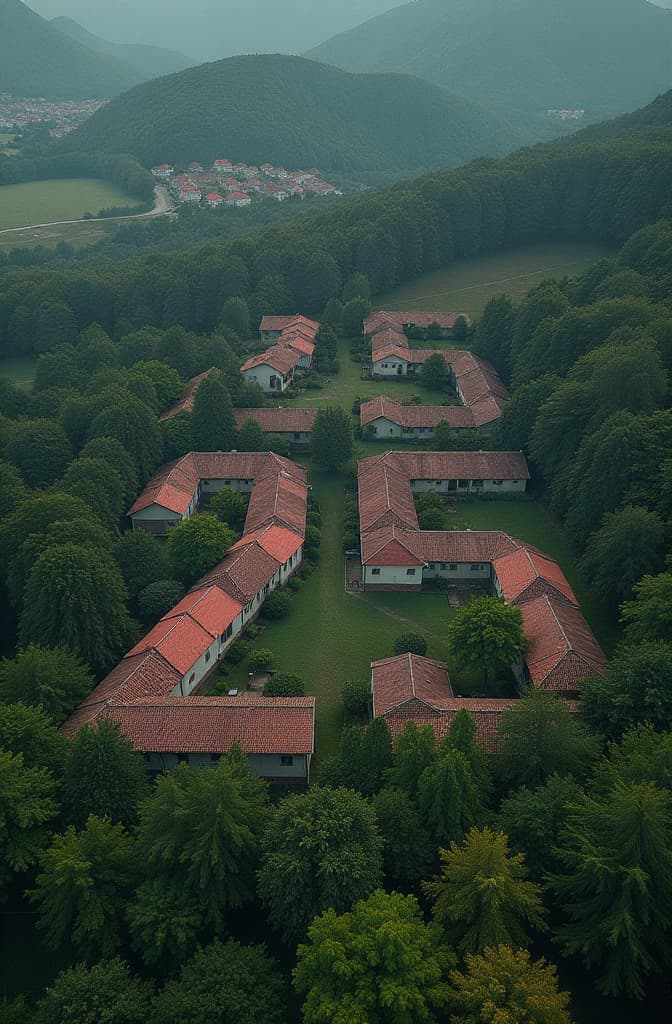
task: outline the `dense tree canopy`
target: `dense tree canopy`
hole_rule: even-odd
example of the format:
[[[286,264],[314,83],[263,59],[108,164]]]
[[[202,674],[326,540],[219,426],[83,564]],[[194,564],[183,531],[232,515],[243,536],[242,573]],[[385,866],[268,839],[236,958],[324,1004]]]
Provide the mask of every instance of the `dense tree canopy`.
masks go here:
[[[29,645],[12,659],[6,659],[0,662],[0,696],[3,700],[31,705],[41,705],[59,726],[93,688],[94,679],[89,669],[81,659],[66,647],[45,648]]]
[[[472,665],[482,668],[486,684],[489,671],[509,669],[524,651],[527,644],[523,631],[522,613],[516,606],[507,604],[501,599],[486,596],[473,598],[467,605],[462,605],[448,624],[448,642],[455,659],[463,665]]]
[[[199,513],[182,522],[170,531],[167,543],[167,556],[174,575],[186,584],[191,584],[224,558],[229,548],[235,539],[235,534],[225,523],[210,513]]]
[[[82,827],[89,816],[94,815],[127,825],[136,823],[138,803],[147,793],[147,780],[143,756],[133,748],[129,739],[122,734],[117,724],[103,718],[94,727],[82,726],[70,741],[66,758],[63,785],[63,800],[70,822]]]

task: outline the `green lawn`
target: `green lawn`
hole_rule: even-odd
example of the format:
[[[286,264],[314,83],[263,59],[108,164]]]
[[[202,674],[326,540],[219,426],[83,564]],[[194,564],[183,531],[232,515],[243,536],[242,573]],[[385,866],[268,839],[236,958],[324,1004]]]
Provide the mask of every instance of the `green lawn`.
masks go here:
[[[107,235],[114,227],[115,223],[114,219],[100,221],[86,220],[68,224],[54,225],[46,227],[20,231],[9,231],[5,233],[0,233],[0,251],[37,247],[54,248],[60,242],[65,242],[77,249],[93,244]]]
[[[439,271],[432,272],[402,286],[390,293],[376,296],[373,301],[373,309],[421,309],[463,311],[474,317],[478,317],[489,299],[504,292],[517,299],[521,298],[543,278],[577,274],[589,264],[612,252],[603,246],[569,242],[552,242],[506,251],[488,257],[459,262]]]
[[[446,393],[439,390],[431,390],[420,386],[418,380],[401,377],[396,377],[389,380],[361,380],[361,364],[353,361],[350,356],[349,341],[341,338],[338,343],[339,373],[328,378],[326,386],[321,390],[306,390],[298,398],[288,400],[288,405],[315,408],[336,404],[350,409],[356,397],[367,399],[383,394],[400,401],[415,395],[419,396],[423,405],[436,405],[449,404],[454,400],[447,398]]]
[[[26,357],[24,358],[18,357],[0,360],[0,378],[8,380],[25,390],[31,390],[35,374],[36,364],[36,359]]]
[[[48,180],[0,186],[0,229],[15,228],[27,225],[80,218],[88,212],[96,216],[101,209],[115,206],[122,207],[140,207],[141,203],[116,185],[99,179],[66,179],[62,180]]]

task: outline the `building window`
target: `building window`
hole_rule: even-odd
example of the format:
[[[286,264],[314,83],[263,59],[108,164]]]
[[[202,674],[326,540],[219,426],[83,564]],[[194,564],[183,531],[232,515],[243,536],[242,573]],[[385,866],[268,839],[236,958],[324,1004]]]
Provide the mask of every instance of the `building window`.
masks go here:
[[[448,483],[448,490],[455,490],[457,487],[457,481],[455,480],[449,480]]]
[[[205,661],[206,663],[209,662],[210,658],[210,651],[206,651],[205,656]]]
[[[474,572],[476,571],[480,571],[482,567],[481,563],[471,563],[470,567],[470,571]]]
[[[195,672],[192,672],[189,677],[188,684],[189,685],[190,685],[194,682],[195,678]]]
[[[430,562],[427,567],[429,570],[434,571],[435,569],[435,564],[434,562]]]
[[[442,481],[440,480],[434,480],[435,486],[440,486],[442,483]]]
[[[466,489],[468,486],[469,481],[465,479],[460,479],[458,482],[458,487],[461,489]]]
[[[513,484],[518,484],[518,479],[514,479],[510,482]]]
[[[224,483],[225,486],[229,486],[231,484],[231,480],[229,479],[230,480],[225,480]]]
[[[414,568],[408,568],[406,571],[407,576],[415,576],[416,574],[416,569]]]
[[[294,440],[296,441],[300,440],[301,434],[300,436],[300,432],[294,432]]]
[[[449,569],[452,573],[457,571],[458,567],[457,563],[450,563],[449,565]]]
[[[500,486],[503,484],[503,480],[501,479],[495,479],[491,482],[493,482],[493,485]]]
[[[371,573],[372,571],[372,575],[380,575],[381,571],[380,568],[372,568]]]
[[[483,487],[484,481],[482,480],[473,480],[472,483],[473,488],[474,488],[478,489]]]
[[[280,762],[281,762],[281,766],[285,767],[289,767],[293,766],[293,755],[281,755]]]

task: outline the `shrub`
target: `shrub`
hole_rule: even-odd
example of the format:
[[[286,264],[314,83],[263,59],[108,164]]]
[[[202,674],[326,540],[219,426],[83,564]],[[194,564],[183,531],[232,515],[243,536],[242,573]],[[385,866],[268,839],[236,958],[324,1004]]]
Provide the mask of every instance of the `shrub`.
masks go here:
[[[426,655],[427,649],[427,641],[422,635],[411,632],[407,632],[397,637],[394,643],[394,651],[396,655],[410,653],[422,656]]]
[[[297,592],[304,586],[304,581],[298,576],[293,576],[289,581],[287,585],[292,591]]]
[[[246,632],[246,638],[251,641],[256,640],[263,631],[263,626],[259,624],[252,623],[247,627]]]
[[[350,720],[360,721],[368,718],[371,698],[370,687],[370,682],[363,680],[350,680],[343,685],[341,693],[346,717]]]
[[[249,655],[249,667],[252,672],[264,671],[271,667],[274,659],[273,653],[270,649],[258,648],[253,648]]]
[[[227,653],[226,658],[227,662],[233,666],[239,664],[243,659],[249,655],[253,645],[247,640],[240,640],[235,643]]]
[[[304,696],[305,690],[304,680],[299,676],[292,673],[276,673],[265,683],[263,692],[264,696],[271,697],[297,697]]]
[[[277,590],[268,595],[262,608],[262,615],[266,618],[273,620],[283,618],[289,613],[291,598],[289,594],[284,590]]]

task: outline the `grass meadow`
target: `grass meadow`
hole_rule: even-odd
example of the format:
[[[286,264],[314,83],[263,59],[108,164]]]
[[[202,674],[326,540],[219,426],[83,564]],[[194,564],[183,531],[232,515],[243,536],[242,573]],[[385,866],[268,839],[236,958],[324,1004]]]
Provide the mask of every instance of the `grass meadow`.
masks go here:
[[[51,221],[66,220],[81,218],[87,212],[96,216],[101,209],[114,206],[125,207],[140,207],[141,203],[116,185],[101,179],[77,179],[47,180],[0,186],[0,230],[47,223]]]
[[[491,256],[457,262],[444,269],[424,275],[386,294],[375,296],[373,303],[374,308],[395,309],[416,309],[446,311],[464,311],[474,318],[479,317],[490,298],[504,292],[515,299],[520,299],[533,287],[546,277],[574,276],[591,263],[612,252],[603,246],[568,241],[546,243],[504,251]]]

